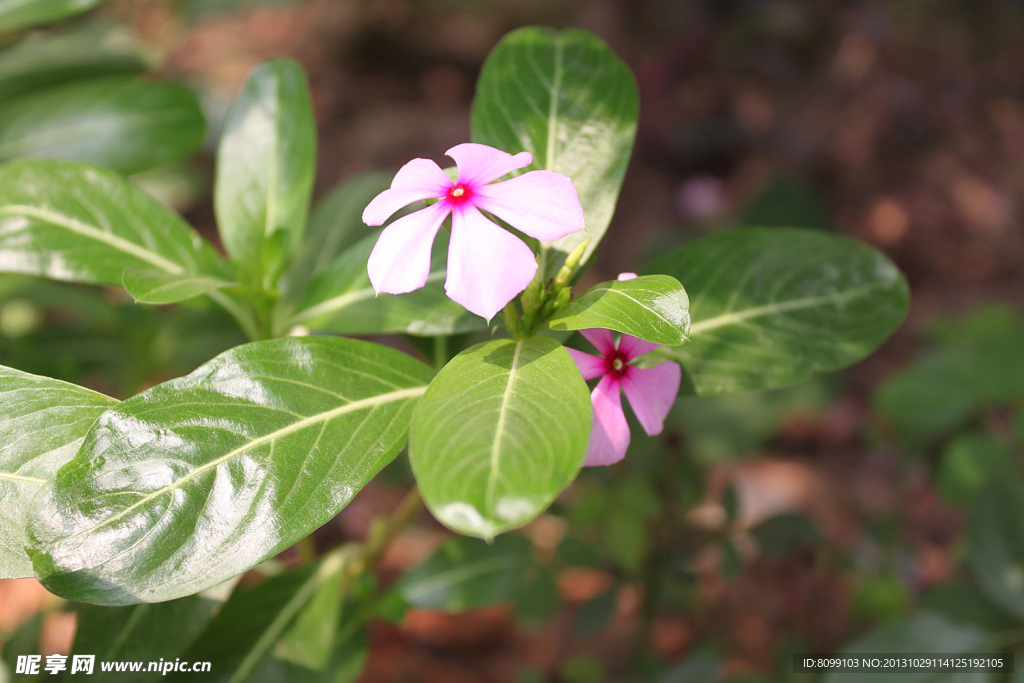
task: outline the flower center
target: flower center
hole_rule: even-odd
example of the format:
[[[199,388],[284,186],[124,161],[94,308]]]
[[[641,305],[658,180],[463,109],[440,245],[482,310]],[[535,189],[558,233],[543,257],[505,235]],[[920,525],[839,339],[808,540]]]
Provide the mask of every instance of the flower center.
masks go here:
[[[628,370],[628,365],[627,360],[620,352],[615,351],[612,356],[606,357],[606,373],[618,378],[623,377]]]
[[[473,193],[471,188],[467,185],[459,183],[453,186],[446,192],[446,198],[451,204],[458,205],[465,203],[471,198]]]

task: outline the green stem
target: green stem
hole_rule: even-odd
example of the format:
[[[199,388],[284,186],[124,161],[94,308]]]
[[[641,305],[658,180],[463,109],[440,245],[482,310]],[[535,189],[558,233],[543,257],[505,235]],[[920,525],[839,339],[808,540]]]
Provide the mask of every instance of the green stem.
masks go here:
[[[347,592],[359,576],[373,570],[390,545],[422,508],[422,497],[414,486],[389,516],[377,518],[372,522],[367,540],[355,547],[341,578],[342,593]]]
[[[236,322],[250,340],[257,340],[262,339],[256,319],[251,310],[238,305],[238,303],[221,292],[217,291],[212,291],[208,295],[212,300],[223,308]]]

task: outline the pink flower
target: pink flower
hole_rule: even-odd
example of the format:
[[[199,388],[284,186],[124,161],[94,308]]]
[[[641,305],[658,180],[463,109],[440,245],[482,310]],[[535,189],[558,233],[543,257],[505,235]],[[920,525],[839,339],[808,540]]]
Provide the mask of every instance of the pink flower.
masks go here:
[[[661,433],[665,419],[675,400],[681,382],[681,368],[676,362],[664,362],[652,368],[638,368],[628,363],[660,346],[623,333],[617,348],[609,329],[588,329],[580,331],[602,354],[598,356],[567,348],[586,380],[602,377],[591,395],[594,417],[588,452],[584,466],[609,465],[619,461],[624,457],[630,441],[630,434],[621,402],[620,388],[624,391],[640,424],[650,436]]]
[[[432,244],[447,215],[452,214],[452,233],[448,256],[445,288],[448,296],[472,312],[489,320],[530,283],[538,266],[535,255],[523,241],[485,216],[480,210],[487,211],[527,235],[547,243],[583,229],[584,217],[576,190],[567,176],[544,170],[532,171],[499,183],[491,182],[532,162],[532,155],[526,152],[513,155],[481,144],[467,143],[451,148],[445,153],[455,161],[459,173],[454,183],[434,161],[414,158],[398,171],[390,188],[373,199],[363,212],[363,221],[371,226],[381,225],[400,208],[417,201],[437,198],[437,203],[396,220],[383,231],[367,263],[370,280],[377,293],[403,294],[424,286],[429,275]]]

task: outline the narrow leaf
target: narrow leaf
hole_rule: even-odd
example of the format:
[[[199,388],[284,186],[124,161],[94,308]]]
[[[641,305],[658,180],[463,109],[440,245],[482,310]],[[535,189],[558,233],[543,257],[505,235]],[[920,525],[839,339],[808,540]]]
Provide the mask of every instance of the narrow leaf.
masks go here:
[[[121,286],[124,269],[157,270],[172,274],[190,272],[221,276],[224,272],[215,251],[176,215],[140,189],[114,172],[75,163],[52,160],[19,160],[0,166],[0,271],[30,274],[66,281]]]
[[[287,254],[297,248],[305,230],[315,171],[315,126],[307,83],[301,67],[289,59],[275,59],[255,67],[248,77],[239,96],[229,110],[217,158],[215,207],[221,237],[228,252],[253,279],[268,276],[273,283]]]
[[[528,170],[545,169],[565,174],[573,181],[585,213],[586,229],[545,246],[541,253],[546,274],[551,275],[566,255],[585,239],[591,240],[584,255],[584,263],[592,255],[610,222],[635,139],[639,106],[637,86],[631,70],[598,38],[588,32],[574,29],[561,32],[533,27],[519,29],[505,36],[493,50],[482,68],[472,109],[472,137],[475,142],[487,144],[511,153],[527,151],[534,155],[534,163]]]
[[[528,340],[499,339],[479,344],[457,355],[436,377],[414,412],[410,429],[410,460],[422,495],[435,517],[453,530],[486,539],[525,524],[540,514],[575,477],[583,463],[589,439],[592,413],[588,389],[571,357],[559,343],[549,337],[534,337]]]
[[[626,281],[611,281],[596,285],[555,314],[549,322],[551,329],[560,331],[602,328],[625,333],[645,340],[661,344],[678,345],[685,341],[690,327],[689,302],[686,292],[676,279],[663,275],[649,275]]]
[[[779,229],[741,229],[703,238],[649,265],[647,272],[669,274],[684,283],[690,296],[690,343],[654,352],[683,364],[684,372],[683,391],[703,395],[784,387],[804,380],[816,372],[833,371],[856,362],[874,350],[899,326],[907,311],[909,296],[907,285],[899,270],[883,253],[848,239],[811,230]]]
[[[43,24],[56,21],[82,13],[100,4],[104,0],[0,0],[0,32]]]
[[[122,285],[137,303],[150,304],[169,304],[189,299],[223,287],[235,284],[222,279],[190,273],[173,274],[161,271],[132,269],[127,269],[122,275]]]
[[[33,575],[31,563],[23,548],[29,501],[63,464],[74,455],[92,424],[105,409],[115,404],[115,400],[82,387],[0,366],[0,579],[29,577]]]
[[[413,403],[424,393],[431,370],[405,354],[368,342],[326,337],[280,339],[246,344],[224,353],[187,376],[153,387],[101,415],[76,456],[39,495],[29,532],[34,568],[50,591],[68,598],[100,604],[127,604],[165,600],[190,594],[234,577],[299,540],[333,517],[403,447]]]
[[[385,294],[377,295],[369,279],[367,262],[379,235],[379,230],[346,251],[325,269],[310,285],[305,298],[293,316],[293,323],[307,325],[314,329],[346,334],[406,333],[424,336],[447,335],[486,328],[485,320],[470,313],[460,305],[447,298],[443,288],[446,271],[447,236],[442,236],[434,246],[432,270],[425,287],[407,294],[397,295]]]
[[[5,102],[0,112],[0,162],[20,157],[57,158],[108,167],[124,173],[136,173],[156,166],[172,164],[189,156],[203,141],[205,121],[196,96],[190,89],[180,85],[117,76],[66,84]]]

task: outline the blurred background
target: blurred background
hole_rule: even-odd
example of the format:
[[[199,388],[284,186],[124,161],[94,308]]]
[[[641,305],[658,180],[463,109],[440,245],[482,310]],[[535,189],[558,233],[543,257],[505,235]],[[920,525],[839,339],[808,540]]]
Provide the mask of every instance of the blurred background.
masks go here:
[[[414,156],[440,160],[446,148],[469,139],[469,109],[477,74],[489,50],[507,31],[525,25],[584,28],[601,36],[636,73],[642,98],[639,136],[615,218],[588,278],[598,282],[638,268],[662,251],[716,231],[757,225],[792,226],[842,233],[882,249],[896,261],[910,282],[914,298],[907,323],[879,352],[847,371],[783,391],[678,401],[664,435],[650,439],[635,430],[628,465],[585,472],[550,513],[526,529],[538,565],[534,583],[510,604],[455,615],[418,608],[374,625],[364,681],[596,681],[658,661],[666,681],[707,681],[712,660],[731,681],[803,680],[790,673],[788,652],[834,652],[861,635],[928,611],[958,623],[1013,630],[1014,618],[984,598],[969,568],[968,512],[990,479],[1017,475],[1024,448],[1024,77],[1024,4],[1010,0],[831,1],[815,0],[113,0],[56,28],[143,55],[151,74],[195,89],[210,125],[201,152],[179,163],[154,163],[135,177],[212,239],[215,234],[210,190],[218,123],[250,67],[272,56],[291,56],[303,64],[310,78],[320,134],[318,196],[362,170],[395,168]],[[5,276],[0,279],[0,363],[124,396],[191,369],[242,339],[227,322],[198,311],[142,309],[105,291]],[[75,623],[36,583],[0,580],[0,641],[44,610],[43,653],[67,651]],[[369,517],[396,504],[408,479],[403,457],[316,537],[322,547],[365,535]],[[420,563],[447,535],[425,517],[393,545],[382,565],[382,582]],[[0,160],[16,155],[5,145],[4,92],[0,88]],[[1024,548],[1013,546],[1000,561],[1024,560]]]

